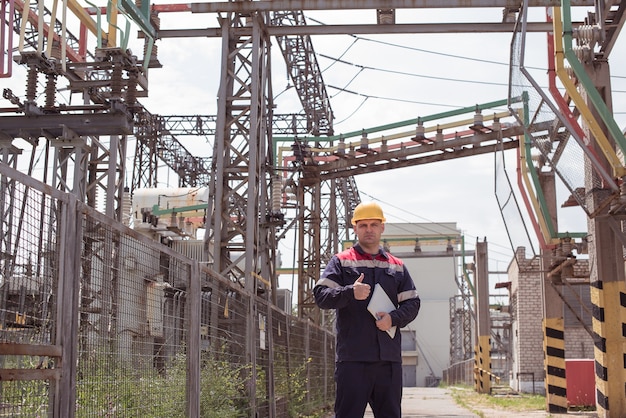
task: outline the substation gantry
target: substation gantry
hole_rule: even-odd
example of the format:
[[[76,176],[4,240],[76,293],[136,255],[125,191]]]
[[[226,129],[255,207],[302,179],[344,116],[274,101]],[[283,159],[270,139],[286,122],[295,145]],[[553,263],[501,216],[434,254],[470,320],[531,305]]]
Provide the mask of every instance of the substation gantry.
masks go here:
[[[573,198],[589,214],[590,251],[597,263],[590,276],[598,318],[594,318],[599,409],[605,417],[626,412],[625,369],[610,359],[624,358],[621,327],[626,323],[623,253],[626,237],[622,229],[625,203],[623,187],[623,136],[611,121],[608,59],[624,21],[624,2],[593,0],[462,1],[446,0],[325,1],[293,0],[213,2],[153,6],[122,1],[112,9],[80,6],[75,0],[64,1],[62,8],[71,10],[82,22],[79,35],[71,33],[64,19],[40,3],[2,0],[2,76],[11,76],[12,49],[19,51],[15,61],[27,67],[26,94],[24,101],[6,88],[2,95],[13,106],[0,109],[0,134],[3,162],[17,168],[20,151],[14,141],[21,138],[35,150],[42,138],[46,143],[46,182],[95,206],[103,199],[105,215],[122,222],[123,195],[139,187],[155,186],[160,161],[180,175],[180,186],[208,185],[210,198],[206,210],[205,261],[210,261],[215,271],[255,294],[261,288],[275,303],[277,242],[291,229],[298,230],[298,314],[319,323],[322,319],[310,296],[324,263],[338,250],[341,240],[348,239],[350,214],[360,200],[354,175],[518,148],[523,157],[533,147],[540,151],[549,173],[564,177],[558,154],[569,136],[576,138],[590,163],[588,188],[580,188],[569,182]],[[513,63],[518,75],[540,99],[538,104],[512,93],[506,102],[511,113],[494,117],[491,124],[468,122],[466,131],[444,132],[444,126],[424,126],[442,116],[422,117],[406,122],[417,127],[406,143],[399,137],[369,137],[387,126],[336,136],[332,128],[333,114],[309,37],[324,34],[353,34],[509,32],[523,44],[527,32],[543,32],[555,38],[546,44],[555,64],[554,71],[568,93],[542,92],[524,70],[523,54]],[[221,37],[223,48],[217,116],[158,116],[145,109],[138,99],[148,94],[147,69],[159,66],[155,41],[173,37]],[[526,194],[533,211],[548,283],[566,279],[573,259],[569,238],[557,234],[553,179],[528,165]],[[503,11],[503,22],[395,24],[396,9],[493,7]],[[302,104],[302,112],[290,115],[274,115],[271,85],[270,37],[276,37]],[[338,9],[367,9],[377,14],[376,24],[307,26],[303,11],[328,10],[331,6]],[[160,27],[159,14],[168,12],[217,13],[219,26],[213,28],[168,30]],[[146,41],[143,60],[126,49],[128,30],[119,29],[118,15],[134,21]],[[197,158],[176,139],[183,135],[214,137],[212,157]],[[82,93],[83,104],[56,105],[57,83],[59,77],[68,79],[70,91]],[[125,180],[127,138],[136,137],[134,168],[130,183]],[[558,335],[557,305],[546,304],[546,329]],[[594,8],[583,25],[570,22],[571,7]],[[525,16],[529,8],[544,8],[550,12],[544,22],[528,22]],[[291,136],[290,150],[278,157],[280,135]],[[551,108],[553,119],[533,120],[543,105]],[[39,74],[46,77],[43,104],[37,92]],[[548,394],[555,412],[564,406],[558,394]],[[87,51],[87,31],[98,40],[94,53]],[[483,115],[493,103],[463,109]],[[283,199],[288,190],[295,191],[295,204]],[[588,97],[578,97],[575,90],[583,84]],[[588,49],[571,47],[573,37]],[[19,34],[18,46],[12,45],[12,32]],[[514,116],[516,123],[502,124],[504,118]],[[35,160],[29,161],[27,172],[32,176]],[[567,60],[574,73],[563,67]],[[583,130],[575,120],[583,119]]]

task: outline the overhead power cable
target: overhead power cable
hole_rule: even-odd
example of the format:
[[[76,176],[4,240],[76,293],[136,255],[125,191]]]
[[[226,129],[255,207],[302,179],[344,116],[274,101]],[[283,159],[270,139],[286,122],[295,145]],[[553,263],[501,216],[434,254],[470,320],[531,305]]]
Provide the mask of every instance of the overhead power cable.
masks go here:
[[[336,58],[331,57],[323,54],[317,54],[318,56],[341,63],[355,67],[360,69],[359,73],[365,70],[369,70],[388,73],[407,76],[414,77],[438,80],[456,82],[457,82],[486,85],[508,86],[508,83],[501,83],[485,81],[466,80],[462,79],[441,77],[406,72],[402,71],[385,69],[366,66],[352,63]]]
[[[351,66],[359,69],[359,71],[350,81],[350,83],[361,73],[365,70],[375,71],[411,77],[423,78],[437,80],[462,83],[466,83],[484,85],[489,85],[507,87],[509,83],[502,83],[486,81],[469,80],[465,79],[451,78],[443,77],[412,73],[403,71],[393,70],[362,65],[346,61],[339,58],[335,58],[324,54],[319,53],[316,55],[333,61],[333,64],[326,68],[329,68],[336,63],[339,63]],[[615,93],[626,93],[626,91],[612,90]]]
[[[355,39],[352,43],[353,44],[349,45],[339,57],[339,58],[335,60],[327,67],[323,70],[322,69],[322,74],[333,66],[338,62],[340,62],[340,59],[355,45],[358,40],[359,39]]]
[[[370,97],[364,97],[364,98],[360,104],[356,107],[353,112],[349,113],[351,114],[349,115],[340,121],[335,122],[335,126],[336,126],[346,121],[356,114],[358,112],[368,99]]]
[[[385,202],[359,189],[359,193],[367,197],[371,200],[380,202],[384,205],[418,218],[430,224],[439,226],[441,228],[445,228],[446,226],[440,222],[436,222],[397,206],[387,202]],[[493,242],[489,242],[489,244],[494,247],[490,247],[490,255],[497,255],[505,257],[507,264],[511,256],[511,247]],[[387,217],[393,217],[407,224],[415,224],[411,221],[394,214],[388,214]],[[478,237],[464,232],[462,236],[476,240]],[[441,229],[431,229],[431,232],[436,233],[440,233]],[[504,261],[497,258],[489,258],[495,261]],[[466,245],[471,245],[471,241],[466,240]],[[449,231],[453,233],[459,232],[455,230]],[[413,232],[406,228],[404,229],[408,232]],[[430,229],[426,226],[422,226],[427,230]],[[497,249],[492,248],[497,246]]]
[[[360,93],[343,88],[338,87],[331,85],[327,85],[328,88],[334,89],[343,92],[355,95],[361,97],[375,99],[384,100],[407,103],[416,104],[435,106],[454,108],[458,108],[458,105],[442,104],[435,103],[429,102],[424,102],[411,100],[386,97],[372,95],[368,95]]]
[[[503,62],[472,57],[462,56],[463,55],[445,53],[437,51],[428,50],[400,44],[373,39],[365,37],[353,35],[347,35],[349,36],[355,39],[355,40],[346,51],[342,54],[342,56],[359,40],[390,46],[403,49],[411,50],[427,54],[435,55],[458,59],[502,66],[509,66],[509,62]],[[525,68],[542,71],[546,71],[546,68],[528,66]],[[611,78],[620,79],[626,79],[626,76],[618,75],[611,75]],[[321,25],[327,25],[324,23],[310,17],[306,18]],[[621,93],[626,93],[626,91],[617,91]]]
[[[406,49],[420,52],[435,55],[443,56],[452,58],[459,59],[467,60],[475,62],[480,62],[490,64],[506,66],[508,67],[509,63],[500,62],[491,60],[487,60],[473,57],[469,57],[452,54],[450,54],[413,47],[378,40],[362,37],[358,37],[354,35],[348,35],[354,37],[360,40],[363,40],[368,42],[377,43],[398,48]]]

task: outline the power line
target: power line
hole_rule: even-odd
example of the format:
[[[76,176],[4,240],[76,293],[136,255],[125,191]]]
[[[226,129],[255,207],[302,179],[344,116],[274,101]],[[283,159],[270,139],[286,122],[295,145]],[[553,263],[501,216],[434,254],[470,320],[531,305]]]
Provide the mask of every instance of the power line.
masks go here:
[[[369,199],[377,201],[387,206],[423,220],[430,224],[437,225],[445,230],[446,225],[440,222],[436,222],[397,206],[387,202],[385,202],[359,189],[359,193],[368,197]],[[490,247],[490,254],[497,254],[506,257],[507,263],[511,259],[513,251],[509,246],[505,246],[494,242],[488,242],[494,246],[507,251],[506,253],[494,250]],[[391,216],[405,223],[412,225],[416,223],[409,220],[393,214]],[[423,226],[425,229],[437,234],[441,233],[441,229],[436,230],[434,229],[429,229],[428,226]],[[463,236],[471,238],[478,239],[478,237],[463,232]],[[458,231],[454,229],[450,229],[450,233],[458,233]],[[491,259],[498,262],[503,260],[497,259]],[[405,228],[406,232],[411,232],[409,229]]]
[[[484,81],[468,80],[464,79],[450,78],[412,73],[401,71],[365,66],[348,62],[338,58],[334,58],[324,54],[317,54],[317,55],[330,60],[355,67],[360,69],[353,79],[363,71],[368,70],[381,72],[414,77],[437,80],[455,82],[467,83],[485,85],[493,85],[506,87],[509,83],[503,83]]]
[[[362,40],[368,42],[376,43],[393,47],[415,51],[423,53],[470,61],[502,66],[509,66],[509,62],[503,62],[464,56],[456,54],[452,54],[429,50],[393,43],[369,38],[353,35],[348,35],[358,40]],[[529,69],[542,71],[546,71],[546,68],[528,66],[525,68]],[[616,75],[611,75],[611,78],[622,79],[626,79],[626,76]],[[323,24],[322,22],[316,21],[318,23]],[[622,91],[622,93],[626,93],[626,91]]]
[[[433,80],[445,81],[459,83],[464,83],[482,85],[489,85],[503,87],[508,87],[509,83],[473,80],[454,78],[436,76],[420,74],[403,71],[380,68],[358,64],[346,61],[339,58],[335,58],[325,54],[318,53],[317,55],[332,61],[334,63],[327,67],[327,69],[332,67],[334,64],[339,63],[360,69],[352,78],[345,87],[349,85],[361,74],[366,70],[374,71],[411,77],[421,78]],[[612,93],[626,93],[624,90],[612,90]],[[544,86],[543,89],[547,90],[549,88]],[[400,99],[396,99],[394,100],[403,101]],[[534,69],[541,70],[538,67]]]
[[[354,37],[360,40],[363,40],[368,42],[377,43],[398,48],[411,50],[424,53],[448,57],[458,59],[467,60],[475,62],[480,62],[489,64],[498,65],[508,66],[510,64],[501,62],[470,57],[460,56],[461,55],[450,54],[413,47],[377,40],[363,37],[359,37],[352,35],[348,35]]]
[[[327,87],[333,89],[368,99],[376,99],[407,103],[424,105],[445,107],[454,108],[460,107],[457,105],[441,104],[429,102],[425,102],[403,99],[388,97],[369,95],[349,90],[344,88],[338,87],[331,85],[327,85]],[[361,104],[359,107],[363,105]]]

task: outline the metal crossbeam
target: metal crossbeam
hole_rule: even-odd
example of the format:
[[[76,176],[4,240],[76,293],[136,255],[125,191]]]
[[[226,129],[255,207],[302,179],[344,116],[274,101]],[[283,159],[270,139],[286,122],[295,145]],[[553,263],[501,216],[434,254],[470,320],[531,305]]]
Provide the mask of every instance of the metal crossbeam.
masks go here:
[[[440,8],[444,9],[455,8],[497,8],[516,9],[520,7],[520,2],[516,0],[471,0],[467,1],[461,0],[273,0],[271,1],[207,2],[191,4],[191,11],[201,13],[236,12],[289,11],[306,10],[340,10],[395,9]],[[561,5],[559,0],[533,0],[528,2],[530,7],[552,7]],[[572,6],[594,6],[594,0],[575,0],[571,2]]]

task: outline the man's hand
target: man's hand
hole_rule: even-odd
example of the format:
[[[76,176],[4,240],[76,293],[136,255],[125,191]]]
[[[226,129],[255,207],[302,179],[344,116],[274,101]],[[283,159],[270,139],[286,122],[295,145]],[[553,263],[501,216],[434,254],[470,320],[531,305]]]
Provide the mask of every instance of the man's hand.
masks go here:
[[[364,300],[368,298],[370,294],[371,289],[370,285],[362,282],[364,278],[364,274],[362,272],[361,274],[354,283],[353,286],[354,296],[356,300]]]
[[[382,331],[386,331],[392,328],[392,319],[390,315],[388,313],[384,312],[377,312],[376,316],[380,319],[376,320],[376,325],[378,329]]]

